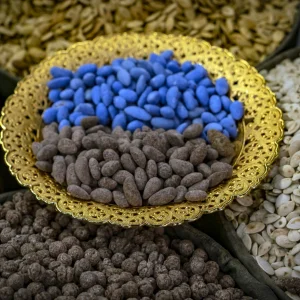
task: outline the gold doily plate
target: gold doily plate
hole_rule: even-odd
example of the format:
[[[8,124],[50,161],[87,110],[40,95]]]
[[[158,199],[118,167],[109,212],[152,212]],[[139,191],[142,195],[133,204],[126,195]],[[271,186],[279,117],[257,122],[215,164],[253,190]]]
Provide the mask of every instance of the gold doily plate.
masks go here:
[[[176,225],[188,221],[195,220],[205,214],[224,209],[237,196],[245,195],[261,181],[266,176],[268,168],[277,156],[279,142],[282,138],[283,132],[283,123],[281,111],[276,107],[275,96],[265,84],[264,78],[252,67],[245,61],[236,59],[233,55],[226,50],[211,46],[207,43],[194,38],[159,34],[150,35],[126,34],[97,38],[92,41],[87,41],[75,44],[65,51],[61,51],[45,60],[33,70],[31,74],[19,83],[14,93],[6,102],[1,115],[1,141],[5,154],[5,160],[9,167],[11,172],[21,184],[30,188],[37,198],[46,202],[55,204],[59,211],[70,214],[75,217],[93,222],[106,222],[126,226],[139,226],[146,225],[157,226]],[[243,102],[245,107],[244,128],[239,137],[244,145],[235,162],[233,175],[231,179],[211,190],[206,201],[202,203],[184,203],[155,207],[127,208],[120,208],[114,205],[106,205],[88,201],[81,201],[72,197],[67,193],[66,189],[54,182],[50,175],[40,171],[34,166],[35,160],[31,148],[31,142],[39,140],[42,122],[41,115],[44,109],[48,107],[46,82],[50,79],[49,69],[53,66],[60,66],[74,70],[82,64],[92,62],[101,65],[111,62],[115,57],[126,57],[147,58],[152,51],[158,53],[167,49],[173,49],[176,59],[182,62],[188,60],[194,63],[200,63],[207,69],[212,79],[225,76],[231,85],[231,96]]]

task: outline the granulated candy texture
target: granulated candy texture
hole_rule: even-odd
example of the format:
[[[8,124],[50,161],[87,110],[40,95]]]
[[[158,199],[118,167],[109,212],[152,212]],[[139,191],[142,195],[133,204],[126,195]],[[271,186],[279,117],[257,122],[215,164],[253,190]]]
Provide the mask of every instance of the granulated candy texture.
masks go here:
[[[243,299],[243,291],[234,288],[235,282],[231,276],[220,272],[218,263],[208,260],[208,254],[202,249],[197,247],[189,240],[176,239],[168,235],[164,228],[143,228],[127,229],[107,224],[102,225],[92,224],[85,221],[75,219],[55,211],[52,206],[47,206],[37,201],[30,191],[23,193],[17,193],[4,204],[0,206],[0,211],[6,211],[6,218],[1,213],[0,223],[7,222],[5,229],[22,233],[19,237],[11,236],[2,241],[1,249],[11,248],[17,250],[13,259],[3,255],[0,272],[0,299],[55,299],[59,300],[114,299],[194,299],[210,294],[217,295],[221,292],[238,295],[241,300],[253,300],[249,297]],[[126,201],[122,193],[114,191],[113,197],[120,206],[126,207]],[[174,188],[167,188],[152,196],[156,199],[165,193],[168,197],[175,196]],[[11,225],[12,215],[17,209],[20,213],[20,220],[17,224]],[[51,232],[51,239],[48,234],[39,227],[45,228]],[[1,231],[1,240],[7,235]],[[31,222],[25,222],[29,218]]]
[[[114,203],[122,207],[148,205],[164,205],[171,202],[194,201],[202,201],[206,196],[209,187],[213,187],[232,176],[232,166],[217,159],[225,159],[230,162],[233,157],[234,147],[228,138],[218,131],[208,131],[208,135],[211,140],[211,145],[207,145],[205,140],[195,136],[195,130],[202,130],[200,126],[189,125],[185,130],[185,134],[180,134],[173,130],[152,130],[147,127],[135,130],[133,134],[118,127],[112,131],[103,125],[97,125],[89,133],[81,125],[74,128],[66,127],[65,132],[73,129],[72,140],[58,133],[58,126],[52,124],[46,126],[44,132],[52,132],[49,137],[33,147],[38,148],[37,155],[46,147],[56,154],[53,159],[43,160],[38,160],[36,165],[40,170],[51,173],[55,180],[59,183],[67,186],[70,194],[75,197],[86,200],[90,199],[103,204]],[[90,149],[77,148],[74,138],[77,134],[85,139],[90,139],[93,143]],[[190,191],[202,191],[201,196],[185,197],[185,194]],[[53,138],[53,134],[57,136],[58,149],[52,144],[46,144]],[[127,148],[114,147],[121,142],[129,144]],[[70,146],[78,151],[74,153],[67,150]],[[45,146],[39,147],[45,142]],[[227,150],[223,150],[226,145]]]

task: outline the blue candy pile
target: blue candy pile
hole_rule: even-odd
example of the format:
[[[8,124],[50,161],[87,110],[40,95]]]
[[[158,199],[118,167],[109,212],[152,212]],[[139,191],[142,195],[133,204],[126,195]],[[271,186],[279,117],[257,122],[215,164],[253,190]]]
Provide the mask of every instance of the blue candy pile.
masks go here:
[[[187,61],[181,64],[173,58],[173,53],[170,49],[159,54],[151,54],[148,60],[144,60],[132,58],[119,58],[114,60],[111,65],[106,65],[99,67],[95,64],[85,64],[81,66],[74,72],[70,70],[58,67],[52,67],[50,71],[53,78],[47,83],[49,90],[48,98],[54,104],[45,110],[42,117],[45,124],[58,121],[60,130],[65,126],[79,126],[83,118],[97,116],[101,125],[111,125],[112,129],[119,126],[132,132],[136,129],[146,125],[152,128],[175,129],[181,134],[191,123],[199,123],[203,125],[204,129],[201,137],[205,139],[208,130],[215,129],[234,140],[237,136],[237,127],[236,122],[242,119],[244,112],[243,104],[238,101],[232,101],[228,98],[229,86],[226,78],[218,78],[214,84],[209,77],[206,69],[201,65]]]

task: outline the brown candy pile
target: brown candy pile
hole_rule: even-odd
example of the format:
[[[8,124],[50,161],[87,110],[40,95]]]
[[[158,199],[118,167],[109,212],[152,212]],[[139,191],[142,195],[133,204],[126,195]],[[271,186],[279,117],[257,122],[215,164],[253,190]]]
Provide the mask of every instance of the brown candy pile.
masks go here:
[[[73,219],[69,216],[56,212],[52,206],[47,206],[37,201],[31,193],[27,192],[14,194],[13,199],[0,206],[0,300],[108,300],[121,300],[125,299],[136,300],[201,300],[251,300],[251,297],[244,296],[243,291],[235,287],[235,282],[231,277],[220,272],[218,263],[210,261],[206,252],[200,248],[196,249],[191,241],[187,240],[172,239],[164,233],[164,228],[151,229],[141,228],[123,229],[119,227],[110,225],[97,225]]]
[[[192,124],[181,134],[174,130],[152,130],[148,127],[136,130],[133,134],[118,127],[113,130],[102,125],[97,125],[97,117],[89,117],[82,120],[82,126],[64,127],[59,134],[57,123],[53,123],[43,128],[43,140],[32,144],[33,152],[37,159],[36,165],[41,171],[49,172],[58,183],[67,186],[67,190],[72,196],[85,200],[93,200],[104,204],[113,203],[121,207],[149,205],[164,205],[172,202],[179,203],[185,200],[190,201],[202,201],[206,199],[208,188],[216,186],[224,180],[230,178],[232,174],[232,168],[230,164],[235,154],[235,148],[228,138],[218,131],[212,130],[208,131],[209,144],[199,137],[203,129],[201,124]]]

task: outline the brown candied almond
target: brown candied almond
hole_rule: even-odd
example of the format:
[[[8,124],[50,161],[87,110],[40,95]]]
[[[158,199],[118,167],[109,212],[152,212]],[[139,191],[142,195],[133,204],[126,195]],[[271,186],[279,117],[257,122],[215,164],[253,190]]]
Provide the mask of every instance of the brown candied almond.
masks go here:
[[[110,203],[112,200],[112,192],[110,190],[103,188],[95,188],[91,193],[91,197],[94,201],[106,204]]]
[[[142,149],[143,152],[146,156],[148,160],[154,160],[156,162],[164,162],[166,157],[163,153],[154,147],[153,146],[145,145]]]
[[[143,199],[149,199],[150,197],[161,189],[163,185],[163,181],[157,177],[153,177],[151,178],[150,178],[146,184],[146,185],[144,189],[143,195]]]
[[[157,192],[151,196],[150,197],[148,200],[148,204],[151,205],[164,205],[170,202],[176,198],[177,192],[175,188],[171,187],[167,187],[167,188],[162,189]]]
[[[207,133],[208,139],[210,142],[213,148],[215,148],[221,156],[225,157],[229,157],[234,155],[235,154],[235,150],[233,145],[227,137],[220,132],[216,130],[209,130]]]
[[[137,187],[139,191],[142,191],[145,187],[146,184],[148,180],[147,175],[145,171],[145,170],[140,167],[137,167],[135,171],[135,172],[134,176]]]
[[[195,123],[190,125],[185,129],[183,133],[183,137],[186,139],[191,139],[198,138],[202,132],[203,128],[203,125]]]
[[[59,184],[63,184],[65,182],[66,176],[66,164],[63,156],[60,156],[58,155],[54,157],[54,161],[53,163],[51,176],[55,179],[55,181],[59,183]]]
[[[175,146],[182,147],[184,144],[183,136],[175,130],[169,130],[165,132],[165,135],[169,143],[173,146]]]
[[[84,189],[78,186],[74,185],[70,185],[67,187],[67,191],[73,196],[80,199],[85,200],[90,200],[91,197],[90,196]]]
[[[194,167],[190,162],[178,159],[175,159],[171,158],[169,162],[170,165],[173,171],[178,175],[183,177],[187,175],[188,174],[192,173],[194,171]]]
[[[137,165],[143,169],[146,167],[147,160],[145,155],[142,150],[137,147],[133,146],[131,146],[130,149],[130,153],[132,158]]]
[[[181,177],[179,175],[175,174],[173,175],[164,182],[164,187],[172,187],[176,188],[180,185],[181,179]]]
[[[207,193],[201,190],[190,190],[192,191],[188,191],[185,195],[185,199],[188,201],[194,202],[201,201],[205,200],[207,197]]]
[[[83,157],[78,157],[75,163],[75,171],[77,176],[81,182],[87,185],[90,185],[91,179],[91,177],[89,169],[88,160],[86,157],[82,156]]]
[[[175,149],[173,153],[171,154],[170,159],[177,159],[187,161],[190,155],[190,149],[188,147],[184,146],[185,147],[182,147]]]
[[[142,198],[139,191],[133,178],[129,177],[125,179],[123,186],[123,191],[126,199],[130,205],[135,206],[142,206]]]

